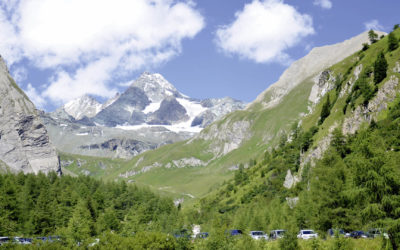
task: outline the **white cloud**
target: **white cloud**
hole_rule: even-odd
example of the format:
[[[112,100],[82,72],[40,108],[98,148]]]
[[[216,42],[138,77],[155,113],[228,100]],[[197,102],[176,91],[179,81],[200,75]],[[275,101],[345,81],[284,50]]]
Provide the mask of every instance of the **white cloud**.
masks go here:
[[[41,108],[45,105],[46,101],[37,91],[33,86],[29,83],[24,91],[32,102],[37,106],[35,107]]]
[[[243,10],[236,13],[234,22],[226,26],[220,27],[216,33],[216,42],[218,47],[228,54],[235,54],[254,61],[258,63],[263,63],[275,61],[286,64],[290,60],[290,56],[284,51],[294,46],[303,38],[314,33],[311,16],[299,13],[293,6],[286,4],[281,0],[255,0],[251,3],[245,5]]]
[[[324,9],[331,9],[332,7],[332,2],[329,0],[314,0],[313,4],[317,6],[319,6]]]
[[[370,29],[380,31],[384,29],[382,25],[380,25],[379,21],[375,19],[368,21],[364,23],[364,24],[366,30],[372,30]]]
[[[114,76],[126,75],[145,66],[166,62],[181,52],[181,41],[186,38],[192,38],[203,29],[205,24],[203,18],[192,2],[179,2],[172,0],[51,0],[34,1],[23,0],[6,0],[16,6],[10,9],[7,4],[0,4],[0,49],[10,65],[25,58],[38,67],[46,69],[58,70],[53,77],[54,81],[49,84],[44,96],[53,100],[67,101],[80,95],[84,91],[105,97],[115,90],[111,85]],[[76,71],[66,70],[72,68]],[[106,73],[98,72],[102,70]]]
[[[20,67],[15,67],[11,68],[11,74],[13,78],[17,83],[21,83],[23,81],[27,79],[28,72],[26,68],[22,66],[18,66]]]

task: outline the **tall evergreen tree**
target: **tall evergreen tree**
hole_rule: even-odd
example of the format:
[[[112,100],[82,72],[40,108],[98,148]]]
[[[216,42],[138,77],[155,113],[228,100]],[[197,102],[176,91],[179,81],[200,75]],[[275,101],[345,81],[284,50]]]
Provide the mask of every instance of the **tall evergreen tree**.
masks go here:
[[[383,52],[381,51],[378,55],[376,60],[374,64],[374,82],[375,84],[379,84],[387,75],[387,72],[388,64],[386,60]]]
[[[372,44],[378,41],[378,35],[371,29],[368,33],[369,39],[371,43]]]
[[[69,239],[74,241],[76,242],[70,242],[73,244],[77,242],[83,242],[89,238],[91,238],[93,221],[91,219],[91,214],[89,210],[85,201],[83,200],[79,200],[79,201],[68,224],[67,231],[67,235]]]
[[[392,31],[388,36],[388,51],[391,51],[396,50],[399,46],[399,42],[394,33]]]
[[[326,102],[323,104],[320,116],[319,124],[321,125],[324,121],[330,114],[331,105],[330,100],[329,94],[328,94]]]

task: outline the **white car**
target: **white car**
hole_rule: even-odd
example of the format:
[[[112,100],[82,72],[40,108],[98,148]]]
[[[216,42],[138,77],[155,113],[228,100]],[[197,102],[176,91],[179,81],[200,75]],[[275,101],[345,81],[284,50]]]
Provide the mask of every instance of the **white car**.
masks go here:
[[[251,231],[249,235],[254,239],[258,240],[261,239],[268,240],[268,236],[262,231]]]
[[[285,233],[286,233],[286,230],[280,229],[276,230],[272,230],[270,233],[270,236],[269,237],[274,240],[283,238]]]
[[[303,239],[308,240],[306,239],[318,238],[318,234],[316,233],[312,230],[306,229],[308,230],[300,230],[299,235],[298,233],[297,238]]]

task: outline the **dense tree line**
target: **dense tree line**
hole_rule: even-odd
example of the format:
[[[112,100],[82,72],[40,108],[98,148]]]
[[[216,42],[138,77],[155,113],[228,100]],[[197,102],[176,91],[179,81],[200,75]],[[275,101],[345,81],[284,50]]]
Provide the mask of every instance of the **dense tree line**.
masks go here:
[[[159,197],[149,190],[122,182],[113,182],[107,183],[88,177],[75,177],[65,176],[59,177],[54,173],[33,175],[35,174],[0,174],[0,235],[7,236],[36,236],[61,235],[72,244],[79,242],[84,243],[92,237],[96,237],[105,232],[113,232],[123,236],[130,236],[143,231],[171,232],[179,225],[178,212],[171,199]]]

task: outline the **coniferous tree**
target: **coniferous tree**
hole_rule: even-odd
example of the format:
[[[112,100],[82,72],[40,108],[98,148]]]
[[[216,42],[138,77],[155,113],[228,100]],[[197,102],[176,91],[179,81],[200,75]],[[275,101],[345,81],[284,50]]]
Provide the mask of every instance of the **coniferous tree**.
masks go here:
[[[74,244],[78,242],[83,242],[91,237],[93,221],[91,219],[91,215],[86,203],[84,200],[80,200],[77,205],[70,220],[69,221],[66,233],[68,237],[72,242],[70,243]]]
[[[378,41],[378,35],[371,29],[368,33],[369,39],[371,43],[372,44]]]
[[[388,37],[388,51],[392,51],[397,49],[399,46],[399,42],[394,33],[392,32],[391,32]]]
[[[319,125],[321,125],[324,121],[330,114],[331,105],[330,100],[329,94],[328,94],[326,102],[323,104],[320,116]]]
[[[378,55],[376,60],[374,64],[374,82],[375,84],[379,84],[387,75],[387,72],[388,64],[386,60],[383,52],[380,52]]]

